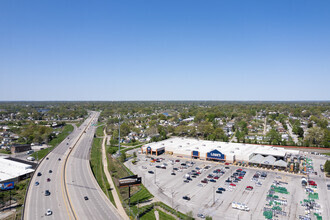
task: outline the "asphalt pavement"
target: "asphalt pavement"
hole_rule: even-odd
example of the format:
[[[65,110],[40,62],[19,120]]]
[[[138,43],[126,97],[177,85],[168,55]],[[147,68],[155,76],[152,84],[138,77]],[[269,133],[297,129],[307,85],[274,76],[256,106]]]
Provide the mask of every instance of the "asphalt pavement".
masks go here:
[[[78,128],[75,128],[73,132],[48,155],[40,164],[36,172],[31,181],[27,195],[24,212],[24,219],[32,220],[39,219],[106,219],[121,219],[116,209],[105,195],[99,186],[94,177],[89,164],[89,154],[96,127],[95,125],[99,116],[99,112],[92,112],[82,125]],[[46,216],[47,209],[52,209],[52,215]],[[51,194],[45,197],[45,190],[49,190]],[[64,163],[67,155],[68,157],[66,167]],[[42,175],[40,176],[36,175],[39,171]],[[39,185],[34,184],[38,181]],[[83,199],[87,196],[88,200]],[[71,147],[73,149],[70,154]],[[52,169],[52,173],[48,172]],[[49,182],[46,180],[50,178]]]

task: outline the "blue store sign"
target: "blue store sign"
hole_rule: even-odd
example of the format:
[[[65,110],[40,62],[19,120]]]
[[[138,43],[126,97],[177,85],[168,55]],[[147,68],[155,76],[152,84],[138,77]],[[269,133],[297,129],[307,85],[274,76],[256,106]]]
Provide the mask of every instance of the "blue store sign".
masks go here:
[[[151,152],[151,147],[149,145],[147,148],[147,152]]]
[[[197,151],[193,151],[192,154],[194,157],[199,157],[199,152]]]
[[[225,155],[218,151],[218,150],[214,150],[207,153],[207,158],[209,159],[224,160],[225,160]]]

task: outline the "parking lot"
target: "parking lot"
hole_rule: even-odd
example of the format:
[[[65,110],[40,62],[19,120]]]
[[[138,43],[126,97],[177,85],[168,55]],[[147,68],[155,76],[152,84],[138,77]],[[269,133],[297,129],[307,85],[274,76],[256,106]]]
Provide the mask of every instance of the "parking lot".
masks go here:
[[[309,198],[301,184],[301,176],[282,172],[276,172],[264,169],[259,169],[235,166],[216,163],[206,161],[186,159],[164,155],[157,157],[153,157],[154,159],[161,158],[165,159],[153,162],[144,155],[138,155],[139,160],[134,166],[129,160],[125,165],[135,173],[142,177],[143,183],[158,200],[163,202],[184,213],[192,211],[196,217],[199,214],[208,215],[216,219],[265,219],[265,210],[273,213],[272,219],[299,219],[299,216],[305,215],[305,207],[300,202]],[[317,202],[320,206],[319,211],[325,220],[329,215],[329,202],[330,194],[326,187],[326,183],[320,176],[315,176],[315,180],[319,184],[315,190],[319,196]],[[240,208],[233,208],[233,203],[244,204],[247,210]],[[261,172],[266,172],[268,177],[261,177]],[[240,175],[241,171],[237,172],[237,168],[245,172],[245,175]],[[288,194],[282,193],[281,188],[285,188]],[[316,219],[315,216],[310,213],[311,219]],[[201,183],[205,178],[208,181],[205,183]],[[216,174],[215,170],[221,171]],[[258,174],[259,178],[254,178]],[[248,190],[246,186],[251,186]],[[223,187],[225,191],[219,189]],[[268,191],[272,189],[271,193]]]

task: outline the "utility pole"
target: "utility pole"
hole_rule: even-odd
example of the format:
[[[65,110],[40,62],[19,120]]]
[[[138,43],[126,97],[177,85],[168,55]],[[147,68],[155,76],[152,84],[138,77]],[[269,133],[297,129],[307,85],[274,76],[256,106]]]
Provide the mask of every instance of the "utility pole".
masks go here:
[[[121,142],[120,133],[120,114],[119,117],[119,139],[118,143],[119,143],[118,147],[118,151],[119,153],[118,152],[119,156],[121,154],[120,151],[120,140]]]

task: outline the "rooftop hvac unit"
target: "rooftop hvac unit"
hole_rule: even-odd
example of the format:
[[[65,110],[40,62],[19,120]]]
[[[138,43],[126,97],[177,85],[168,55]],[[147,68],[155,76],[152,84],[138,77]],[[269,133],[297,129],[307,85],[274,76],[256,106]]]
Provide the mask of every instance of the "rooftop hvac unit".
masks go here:
[[[195,149],[199,149],[199,147],[195,147]]]
[[[217,146],[217,148],[221,148],[221,146]]]
[[[238,146],[237,148],[234,149],[239,150]]]
[[[202,146],[206,146],[204,143]]]
[[[173,143],[173,141],[170,141],[170,143]]]
[[[189,141],[187,144],[188,145],[190,145]]]
[[[234,151],[230,151],[230,153],[234,153]]]
[[[161,144],[164,145],[164,143]]]
[[[181,146],[183,145],[179,145],[179,148],[183,147]]]

